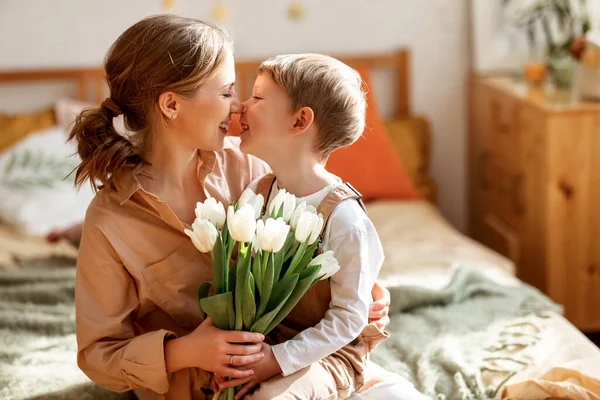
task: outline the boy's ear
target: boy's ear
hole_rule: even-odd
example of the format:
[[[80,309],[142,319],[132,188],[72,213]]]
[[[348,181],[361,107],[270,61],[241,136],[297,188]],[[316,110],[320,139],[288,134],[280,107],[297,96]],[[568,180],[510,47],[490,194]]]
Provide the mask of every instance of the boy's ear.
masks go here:
[[[307,131],[314,122],[314,114],[313,110],[309,107],[303,107],[295,113],[294,118],[295,116],[295,121],[291,132],[295,135],[301,134]]]

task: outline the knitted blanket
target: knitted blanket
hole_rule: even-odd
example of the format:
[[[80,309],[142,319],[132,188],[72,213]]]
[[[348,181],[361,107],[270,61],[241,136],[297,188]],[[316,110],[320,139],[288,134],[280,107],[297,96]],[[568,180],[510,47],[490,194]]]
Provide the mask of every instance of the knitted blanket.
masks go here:
[[[492,281],[471,266],[460,266],[449,285],[441,290],[433,290],[421,287],[400,287],[390,288],[392,302],[390,309],[391,322],[387,329],[392,336],[372,353],[372,360],[387,369],[398,373],[414,383],[417,389],[432,399],[462,400],[495,398],[502,383],[530,363],[515,350],[521,350],[537,343],[546,316],[551,312],[562,312],[561,308],[535,289],[525,284],[517,286],[502,286]],[[495,373],[501,375],[500,383],[486,386],[481,378],[484,373]]]
[[[77,367],[76,356],[74,293],[75,269],[73,261],[47,260],[29,264],[21,269],[0,272],[0,398],[8,400],[52,400],[127,399],[131,398],[129,394],[113,394],[93,384]]]

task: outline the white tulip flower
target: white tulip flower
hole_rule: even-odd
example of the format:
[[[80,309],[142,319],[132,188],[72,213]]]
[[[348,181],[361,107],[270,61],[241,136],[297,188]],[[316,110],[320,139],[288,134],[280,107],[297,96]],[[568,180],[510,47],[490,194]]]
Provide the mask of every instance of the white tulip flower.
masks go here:
[[[223,227],[226,219],[225,209],[222,203],[217,201],[215,198],[207,198],[204,203],[198,202],[196,206],[195,213],[197,219],[204,219],[208,220],[212,223],[219,229]]]
[[[247,204],[235,211],[233,206],[229,206],[227,214],[228,229],[233,239],[239,242],[243,242],[245,243],[252,242],[256,231],[256,226],[255,209],[249,204]]]
[[[289,222],[296,207],[296,198],[293,194],[289,193],[284,189],[281,189],[269,204],[268,207],[268,213],[270,217],[275,217],[283,203],[283,213],[282,217],[284,222],[287,223]]]
[[[186,228],[184,231],[191,239],[195,247],[202,253],[207,253],[213,250],[217,238],[218,232],[214,224],[210,221],[206,219],[196,219],[192,226],[192,230]]]
[[[317,209],[313,206],[311,205],[307,205],[306,201],[302,201],[296,208],[293,214],[289,223],[290,223],[291,229],[295,231],[297,227],[298,221],[302,213],[306,211],[311,212],[315,214],[317,213]]]
[[[260,249],[264,251],[277,252],[283,247],[290,229],[290,226],[286,224],[282,218],[275,219],[269,218],[264,222],[258,219],[256,228],[257,244]]]
[[[303,243],[308,240],[308,245],[312,245],[318,238],[321,233],[321,230],[323,226],[323,216],[309,211],[303,211],[298,220],[295,232],[295,237],[298,242]]]
[[[337,260],[335,259],[333,251],[327,251],[315,257],[309,264],[308,267],[316,265],[320,265],[319,275],[323,275],[321,280],[327,279],[336,273],[340,268]]]
[[[255,212],[255,219],[257,219],[261,216],[262,210],[264,203],[264,198],[262,194],[257,194],[253,192],[250,188],[247,188],[240,197],[238,201],[238,205],[240,208],[246,205],[251,205]]]

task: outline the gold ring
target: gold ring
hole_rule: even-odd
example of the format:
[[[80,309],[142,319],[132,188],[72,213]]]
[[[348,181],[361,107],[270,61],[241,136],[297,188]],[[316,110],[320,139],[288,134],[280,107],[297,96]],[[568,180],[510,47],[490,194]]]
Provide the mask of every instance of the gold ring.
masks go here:
[[[229,366],[233,366],[233,359],[234,355],[230,355],[230,357]]]

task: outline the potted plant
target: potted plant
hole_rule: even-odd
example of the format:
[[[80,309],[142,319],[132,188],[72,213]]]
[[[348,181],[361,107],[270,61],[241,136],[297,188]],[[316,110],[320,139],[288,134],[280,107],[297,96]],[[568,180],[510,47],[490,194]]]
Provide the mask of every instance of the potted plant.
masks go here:
[[[539,62],[539,53],[543,58],[543,63],[547,66],[551,80],[557,88],[567,88],[572,85],[575,62],[573,56],[579,52],[584,43],[583,38],[591,28],[587,0],[503,0],[507,19],[513,24],[524,29],[527,36],[530,58],[535,62]],[[531,65],[525,67],[525,75],[536,79],[536,75],[531,73]]]

